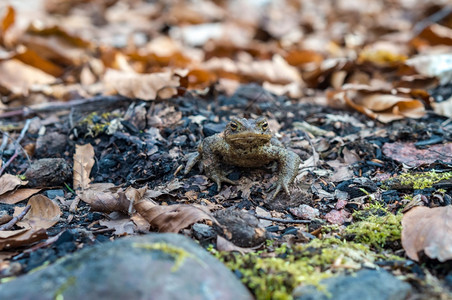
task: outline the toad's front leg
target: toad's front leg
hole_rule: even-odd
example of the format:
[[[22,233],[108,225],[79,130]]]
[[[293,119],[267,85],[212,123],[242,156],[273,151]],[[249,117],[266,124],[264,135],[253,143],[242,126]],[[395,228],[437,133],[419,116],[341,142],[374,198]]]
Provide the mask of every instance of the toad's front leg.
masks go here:
[[[207,138],[201,143],[198,149],[199,153],[201,153],[201,164],[202,168],[207,176],[217,184],[217,191],[220,191],[221,187],[221,183],[224,182],[235,185],[235,182],[227,178],[228,173],[224,171],[224,166],[222,166],[222,153],[227,152],[229,145],[221,138],[217,135],[215,135]]]
[[[279,163],[279,175],[278,180],[274,183],[270,189],[275,189],[269,200],[273,200],[278,193],[283,188],[286,193],[290,195],[288,187],[293,182],[295,178],[298,173],[298,169],[301,162],[301,160],[297,154],[292,151],[283,148],[279,148],[281,149],[278,153],[277,159]]]

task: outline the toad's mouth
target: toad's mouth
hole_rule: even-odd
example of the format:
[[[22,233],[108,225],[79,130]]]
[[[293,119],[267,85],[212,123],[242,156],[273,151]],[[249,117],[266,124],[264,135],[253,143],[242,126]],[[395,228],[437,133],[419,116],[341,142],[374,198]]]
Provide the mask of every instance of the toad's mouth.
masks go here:
[[[263,134],[257,133],[247,132],[245,133],[235,134],[227,136],[226,138],[227,142],[235,144],[244,144],[248,143],[253,144],[257,143],[259,144],[263,144],[270,141],[272,135],[268,134]]]

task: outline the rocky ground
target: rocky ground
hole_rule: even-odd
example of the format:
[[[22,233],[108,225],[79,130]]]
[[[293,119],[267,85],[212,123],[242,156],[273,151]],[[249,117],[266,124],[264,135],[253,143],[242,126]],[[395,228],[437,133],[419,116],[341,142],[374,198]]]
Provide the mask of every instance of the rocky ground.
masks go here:
[[[233,1],[168,2],[123,1],[72,1],[73,9],[55,1],[44,1],[46,21],[61,21],[57,27],[33,25],[24,32],[19,30],[28,10],[16,3],[6,9],[2,21],[1,48],[8,54],[0,60],[1,119],[0,212],[0,299],[78,299],[82,298],[143,299],[452,299],[452,197],[450,100],[452,95],[450,52],[452,10],[445,2],[417,3],[411,8],[403,1],[370,1],[369,7],[352,8],[339,1],[335,12],[329,0],[314,4],[294,2],[264,6],[266,11],[245,20],[225,13],[239,11],[240,3]],[[302,160],[288,195],[283,190],[272,200],[269,189],[278,178],[278,164],[274,162],[255,169],[221,164],[236,185],[223,183],[221,189],[197,167],[184,174],[187,158],[205,138],[222,132],[233,117],[255,118],[265,117],[274,137]],[[200,27],[193,36],[189,28],[206,24],[209,38],[197,44]],[[215,38],[212,32],[221,24],[229,35]],[[38,19],[38,9],[31,19]]]

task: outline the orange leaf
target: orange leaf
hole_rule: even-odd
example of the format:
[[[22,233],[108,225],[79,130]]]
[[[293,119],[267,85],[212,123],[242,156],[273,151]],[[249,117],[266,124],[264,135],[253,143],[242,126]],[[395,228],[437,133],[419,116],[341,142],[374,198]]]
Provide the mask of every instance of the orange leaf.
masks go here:
[[[7,7],[7,11],[1,22],[1,26],[0,31],[3,35],[13,23],[14,25],[15,17],[15,11],[13,7],[9,5]]]

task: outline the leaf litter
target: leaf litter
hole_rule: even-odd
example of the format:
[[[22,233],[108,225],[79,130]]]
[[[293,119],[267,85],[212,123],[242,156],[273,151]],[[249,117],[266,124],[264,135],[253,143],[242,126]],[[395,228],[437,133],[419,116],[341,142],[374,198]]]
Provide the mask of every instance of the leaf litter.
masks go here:
[[[251,255],[291,258],[291,251],[298,245],[335,238],[349,244],[354,239],[346,231],[352,225],[354,234],[382,256],[400,255],[403,267],[385,265],[386,269],[415,279],[411,283],[422,297],[442,297],[446,284],[444,266],[450,260],[447,217],[451,201],[449,180],[417,183],[401,189],[385,181],[403,173],[450,172],[450,117],[452,93],[450,82],[450,7],[442,3],[374,2],[351,6],[347,3],[285,1],[278,3],[227,1],[174,2],[170,3],[137,1],[133,3],[70,1],[49,1],[36,1],[32,9],[22,2],[0,10],[0,92],[3,100],[0,106],[2,142],[0,148],[2,174],[7,171],[0,179],[0,211],[10,219],[24,209],[22,201],[29,199],[30,211],[7,230],[0,231],[0,244],[7,259],[0,264],[0,278],[14,273],[11,263],[27,260],[45,250],[54,249],[61,256],[91,243],[147,232],[175,232],[199,239],[202,246]],[[283,195],[270,202],[265,197],[279,166],[271,165],[256,170],[224,167],[237,185],[225,185],[219,193],[210,180],[196,171],[182,177],[183,155],[194,151],[202,138],[222,131],[226,123],[233,117],[266,117],[276,138],[303,159],[290,197]],[[41,190],[26,186],[35,178],[20,179],[32,161],[42,154],[36,139],[51,133],[57,133],[68,138],[58,153],[73,167],[73,181]],[[232,235],[244,228],[252,233],[266,232],[265,243],[256,248],[239,247]],[[396,215],[416,192],[428,208],[415,208],[408,212],[395,230],[384,221]],[[439,278],[438,284],[422,281],[410,264],[409,258],[423,263],[425,257],[439,261],[417,266]],[[251,221],[242,228],[236,225],[265,208],[265,231]],[[348,267],[338,256],[333,263],[315,267],[328,272],[339,273]],[[264,290],[291,291],[294,287],[286,286],[249,286],[254,295],[263,295]],[[366,223],[360,211],[381,227],[381,234],[366,231],[358,225]],[[74,250],[58,249],[58,239],[73,235]],[[227,207],[240,219],[230,218],[219,224],[217,219]],[[32,126],[23,126],[23,118],[38,115]],[[221,257],[228,266],[233,265],[230,255]],[[308,224],[295,221],[309,213]],[[16,259],[8,251],[22,251]],[[382,244],[381,235],[390,239]],[[241,241],[246,246],[252,238]]]

